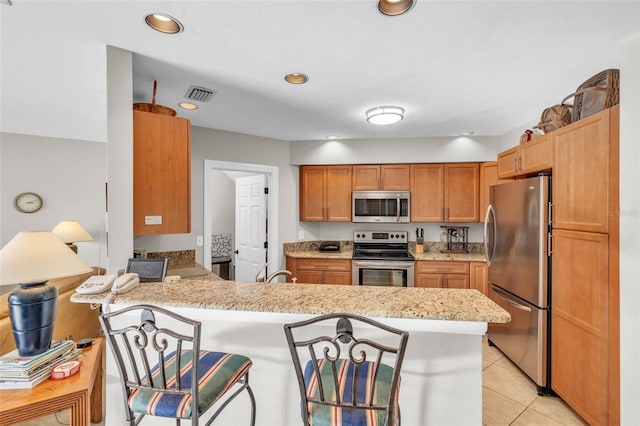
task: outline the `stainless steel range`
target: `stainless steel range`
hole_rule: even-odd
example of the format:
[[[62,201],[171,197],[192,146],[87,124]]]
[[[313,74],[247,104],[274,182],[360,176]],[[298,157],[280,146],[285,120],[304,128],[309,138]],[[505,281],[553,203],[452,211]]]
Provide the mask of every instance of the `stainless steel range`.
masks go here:
[[[414,259],[408,250],[408,232],[404,231],[355,231],[353,239],[354,245],[352,260],[352,285],[414,287]]]

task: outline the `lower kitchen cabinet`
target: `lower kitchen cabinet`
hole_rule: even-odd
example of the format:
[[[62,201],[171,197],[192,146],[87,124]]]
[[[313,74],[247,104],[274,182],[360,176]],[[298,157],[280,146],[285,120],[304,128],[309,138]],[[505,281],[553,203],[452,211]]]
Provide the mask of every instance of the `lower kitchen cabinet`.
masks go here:
[[[296,283],[326,284],[351,285],[351,259],[333,259],[311,258],[297,258],[286,256],[286,268],[293,273],[287,278],[287,282],[292,282],[292,278],[296,278]]]
[[[607,350],[609,342],[607,309],[609,274],[608,253],[608,236],[604,234],[553,229],[553,263],[552,308],[551,379],[552,389],[591,425],[610,425],[608,407],[609,357],[615,355]]]
[[[469,262],[437,261],[417,261],[415,265],[415,287],[432,288],[461,288],[466,289],[470,288],[470,271]]]
[[[486,262],[469,262],[470,272],[470,288],[475,289],[481,292],[487,296],[489,295],[488,276],[488,266]]]

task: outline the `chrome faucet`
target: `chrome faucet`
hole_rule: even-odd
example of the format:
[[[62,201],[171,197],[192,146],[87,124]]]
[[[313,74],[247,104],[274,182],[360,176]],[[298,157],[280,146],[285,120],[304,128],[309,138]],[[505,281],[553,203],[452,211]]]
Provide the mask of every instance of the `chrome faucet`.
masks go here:
[[[270,262],[267,262],[259,272],[256,276],[256,282],[264,282],[271,283],[273,279],[281,275],[285,275],[289,276],[293,273],[285,269],[276,271],[272,273],[265,277],[267,268]]]
[[[269,283],[275,278],[278,276],[283,275],[289,276],[292,275],[292,272],[288,270],[278,270],[269,275],[266,279],[266,282]]]

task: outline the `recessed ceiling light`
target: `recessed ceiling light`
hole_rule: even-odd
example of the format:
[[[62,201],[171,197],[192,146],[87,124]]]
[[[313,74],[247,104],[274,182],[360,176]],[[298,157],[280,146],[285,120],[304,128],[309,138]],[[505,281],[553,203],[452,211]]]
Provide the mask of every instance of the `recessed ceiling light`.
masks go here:
[[[284,77],[285,81],[286,81],[291,84],[302,84],[306,83],[309,79],[310,78],[306,75],[302,73],[292,73],[288,74]]]
[[[196,104],[188,102],[182,102],[178,105],[182,108],[188,110],[194,110],[198,109],[198,106]]]
[[[160,32],[168,34],[174,34],[183,31],[183,26],[179,21],[172,17],[166,14],[154,13],[145,16],[145,22],[152,28]]]
[[[382,14],[390,16],[396,16],[405,13],[415,5],[415,0],[379,0],[378,5],[378,9]]]
[[[338,138],[338,136],[336,135],[329,135],[325,136],[325,139],[328,140],[337,140]]]
[[[403,119],[404,109],[400,107],[394,106],[379,106],[366,111],[367,121],[372,124],[381,125],[387,125],[395,123]]]
[[[474,135],[474,132],[472,131],[469,131],[465,132],[461,132],[457,134],[460,136],[470,136]]]

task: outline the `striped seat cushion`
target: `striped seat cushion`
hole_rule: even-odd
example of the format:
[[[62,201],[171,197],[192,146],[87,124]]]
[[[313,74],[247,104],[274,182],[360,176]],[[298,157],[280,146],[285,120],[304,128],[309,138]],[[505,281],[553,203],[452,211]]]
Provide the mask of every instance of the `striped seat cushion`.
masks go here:
[[[387,405],[390,393],[393,373],[393,368],[385,364],[381,364],[374,382],[375,362],[365,362],[357,366],[350,360],[340,359],[335,362],[341,401],[348,403],[353,403],[352,395],[354,371],[356,371],[357,378],[356,387],[356,403],[361,404],[368,404],[372,389],[374,389],[373,405]],[[362,426],[386,425],[386,411],[335,407],[308,402],[309,421],[312,426],[335,426],[339,425]],[[336,402],[336,396],[331,363],[323,359],[318,362],[321,379],[326,401]],[[318,384],[318,378],[314,370],[312,361],[308,361],[305,370],[304,378],[308,398],[320,401],[320,390]],[[393,404],[397,406],[397,399]]]
[[[251,360],[245,356],[218,352],[200,351],[199,364],[199,379],[198,410],[199,414],[208,408],[216,401],[240,378],[245,374],[252,364]],[[140,389],[135,389],[131,394],[128,400],[129,407],[133,412],[144,413],[155,416],[185,418],[190,418],[192,395],[178,394]],[[193,355],[192,350],[184,350],[180,360],[180,381],[181,389],[190,389]],[[167,389],[175,388],[176,353],[173,352],[165,357],[165,375],[167,379]],[[161,386],[157,364],[152,370],[152,379],[157,386]]]

